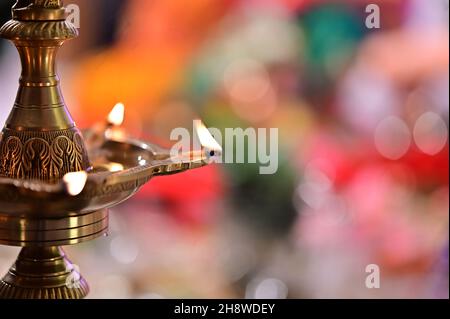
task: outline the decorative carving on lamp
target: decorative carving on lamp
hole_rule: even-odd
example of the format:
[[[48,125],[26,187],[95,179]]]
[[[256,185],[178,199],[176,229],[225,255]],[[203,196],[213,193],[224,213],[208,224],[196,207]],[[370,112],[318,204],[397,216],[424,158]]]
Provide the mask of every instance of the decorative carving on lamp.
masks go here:
[[[89,290],[87,283],[65,255],[60,246],[76,244],[94,239],[108,232],[108,208],[128,199],[153,177],[181,172],[209,164],[209,159],[202,152],[195,155],[171,157],[169,150],[131,137],[120,127],[120,134],[113,134],[123,119],[109,119],[110,123],[100,130],[96,127],[82,131],[77,128],[64,101],[56,68],[56,53],[65,41],[77,36],[77,29],[66,20],[66,13],[61,0],[18,0],[12,9],[12,19],[0,28],[0,37],[13,41],[21,57],[22,69],[17,97],[0,136],[0,244],[23,247],[16,261],[4,278],[0,282],[0,298],[43,298],[47,299],[80,298],[85,297]],[[69,285],[68,281],[74,275],[78,278],[77,285]]]

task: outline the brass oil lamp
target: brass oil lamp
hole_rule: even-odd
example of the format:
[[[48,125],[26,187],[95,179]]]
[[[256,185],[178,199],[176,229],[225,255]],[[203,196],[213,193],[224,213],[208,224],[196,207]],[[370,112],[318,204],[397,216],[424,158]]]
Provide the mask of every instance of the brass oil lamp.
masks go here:
[[[108,125],[80,131],[71,117],[63,98],[55,65],[57,51],[65,41],[76,37],[78,33],[76,28],[66,20],[66,12],[61,0],[18,0],[12,9],[12,19],[0,28],[0,37],[12,41],[18,49],[22,65],[22,72],[16,100],[0,136],[0,244],[23,247],[14,264],[0,282],[0,298],[76,299],[85,297],[89,290],[88,284],[65,255],[61,246],[76,244],[94,239],[108,232],[108,208],[120,203],[129,198],[154,176],[171,174],[203,166],[209,163],[211,152],[194,152],[171,157],[170,152],[156,145],[131,138],[122,129],[116,130],[123,117],[123,105],[117,105],[109,116]],[[68,283],[69,277],[79,278],[75,284]]]

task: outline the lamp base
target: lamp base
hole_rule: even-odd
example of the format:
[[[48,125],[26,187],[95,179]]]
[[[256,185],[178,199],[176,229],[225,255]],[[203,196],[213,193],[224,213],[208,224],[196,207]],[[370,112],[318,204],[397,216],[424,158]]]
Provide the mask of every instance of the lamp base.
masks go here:
[[[89,291],[89,287],[86,281],[80,274],[77,266],[73,264],[67,258],[61,247],[23,247],[16,261],[5,276],[0,282],[0,299],[80,299],[85,297]]]

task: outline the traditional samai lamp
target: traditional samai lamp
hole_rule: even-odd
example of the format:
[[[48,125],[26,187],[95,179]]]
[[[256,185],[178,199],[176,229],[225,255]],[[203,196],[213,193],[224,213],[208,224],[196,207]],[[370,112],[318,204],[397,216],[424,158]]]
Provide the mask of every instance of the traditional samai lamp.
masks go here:
[[[77,29],[66,20],[66,13],[61,0],[18,0],[12,9],[12,19],[0,28],[0,37],[13,41],[19,52],[22,65],[22,71],[17,97],[0,137],[0,244],[23,247],[16,261],[4,278],[0,282],[0,298],[38,298],[51,299],[84,298],[89,290],[88,285],[65,255],[61,247],[91,240],[108,233],[108,208],[128,199],[154,176],[171,174],[206,165],[209,161],[208,154],[203,152],[193,153],[189,156],[171,156],[169,151],[153,144],[131,138],[120,126],[123,119],[124,105],[118,104],[109,115],[104,125],[99,125],[82,132],[77,128],[68,111],[62,96],[55,67],[56,53],[65,41],[77,37]],[[205,140],[211,140],[207,129],[197,133]],[[78,280],[75,284],[68,279],[75,276]]]

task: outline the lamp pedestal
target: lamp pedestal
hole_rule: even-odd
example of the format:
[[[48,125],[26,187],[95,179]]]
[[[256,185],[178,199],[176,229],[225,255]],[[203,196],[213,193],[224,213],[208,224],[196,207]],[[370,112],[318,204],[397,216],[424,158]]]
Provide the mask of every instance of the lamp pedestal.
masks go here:
[[[23,247],[17,259],[6,275],[0,282],[0,299],[79,299],[85,297],[89,291],[89,287],[86,281],[80,274],[77,269],[66,256],[62,248],[57,246],[50,247]]]

